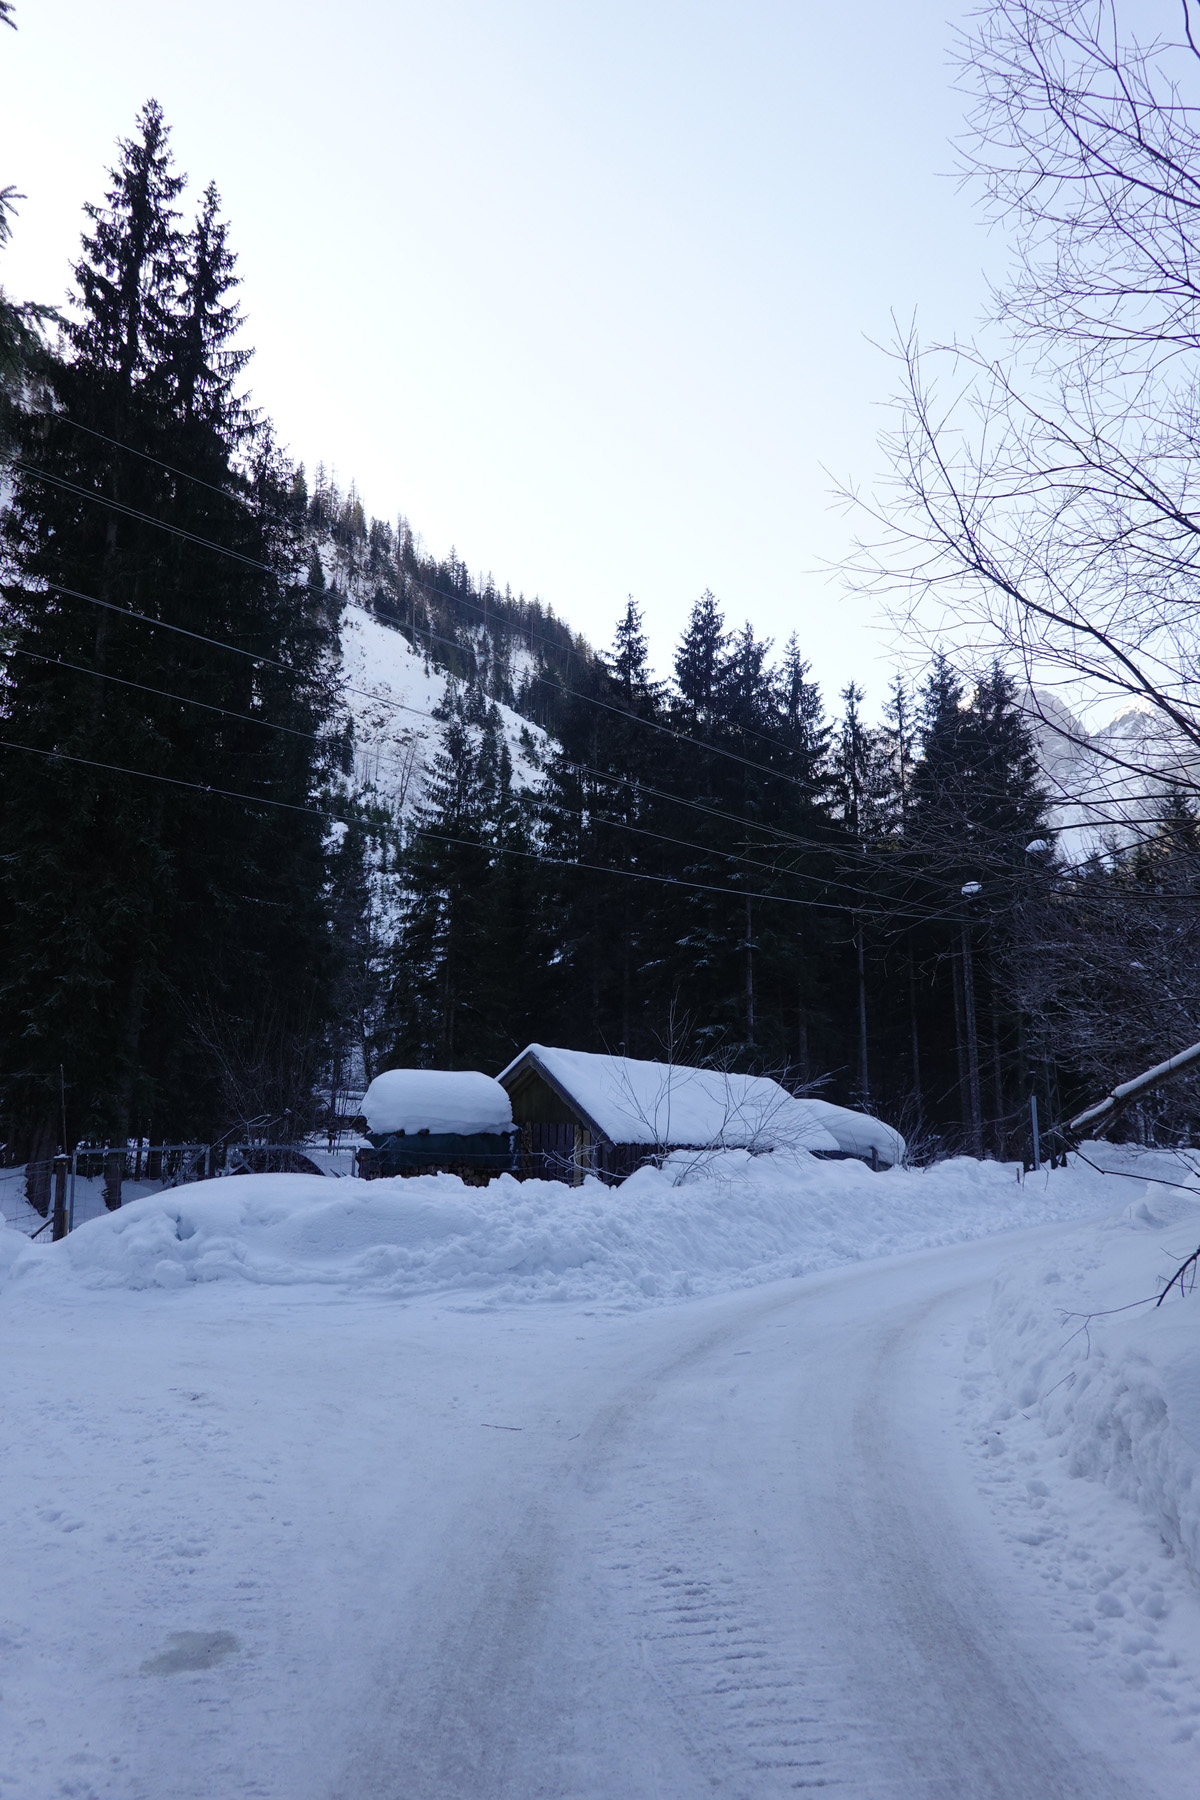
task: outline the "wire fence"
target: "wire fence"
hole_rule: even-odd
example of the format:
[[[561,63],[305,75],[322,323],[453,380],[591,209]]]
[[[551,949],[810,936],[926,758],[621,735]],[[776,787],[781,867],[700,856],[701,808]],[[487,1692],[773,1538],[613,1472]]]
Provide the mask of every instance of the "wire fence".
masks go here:
[[[243,1174],[296,1173],[320,1175],[343,1172],[325,1167],[330,1157],[296,1144],[220,1143],[81,1145],[68,1155],[0,1168],[0,1219],[31,1239],[50,1239],[132,1201],[153,1193],[207,1179]]]

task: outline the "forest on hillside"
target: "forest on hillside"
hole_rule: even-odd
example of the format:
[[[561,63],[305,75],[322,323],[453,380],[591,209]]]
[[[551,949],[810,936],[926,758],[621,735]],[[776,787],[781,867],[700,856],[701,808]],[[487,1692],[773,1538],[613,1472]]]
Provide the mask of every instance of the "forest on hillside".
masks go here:
[[[1107,844],[1076,866],[1059,854],[1021,687],[1002,655],[968,661],[935,648],[921,677],[893,679],[882,726],[868,726],[857,685],[826,704],[804,656],[803,620],[781,650],[699,595],[665,679],[650,670],[640,608],[630,599],[598,654],[551,611],[425,552],[406,521],[369,520],[358,498],[292,464],[245,395],[235,259],[214,187],[189,211],[160,108],[149,102],[119,149],[103,198],[91,206],[64,313],[2,301],[4,509],[0,519],[0,1131],[10,1161],[80,1142],[207,1141],[253,1129],[292,1139],[333,1122],[365,1078],[391,1063],[497,1070],[529,1040],[755,1071],[879,1112],[907,1133],[915,1154],[1024,1154],[1031,1093],[1048,1119],[1200,1035],[1196,905],[1200,832],[1189,795],[1170,794],[1135,844]],[[340,619],[350,593],[448,678],[429,783],[414,809],[359,791],[341,667]],[[501,707],[544,731],[537,781],[517,780]],[[1193,1102],[1174,1096],[1135,1123],[1140,1131],[1189,1132]]]

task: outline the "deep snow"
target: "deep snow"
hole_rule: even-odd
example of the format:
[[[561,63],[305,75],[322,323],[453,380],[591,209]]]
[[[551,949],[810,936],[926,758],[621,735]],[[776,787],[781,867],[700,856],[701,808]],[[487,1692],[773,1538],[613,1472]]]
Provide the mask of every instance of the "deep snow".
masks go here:
[[[1139,1291],[1189,1239],[1193,1201],[1166,1221],[1157,1190],[1076,1168],[1019,1182],[1013,1169],[959,1160],[921,1173],[737,1152],[645,1171],[620,1188],[499,1181],[480,1191],[443,1176],[374,1184],[276,1176],[232,1178],[146,1197],[49,1247],[0,1229],[0,1468],[5,1526],[0,1608],[0,1800],[396,1800],[525,1800],[533,1792],[580,1800],[741,1800],[829,1784],[853,1799],[1191,1800],[1200,1698],[1200,1614],[1184,1496],[1166,1543],[1145,1470],[1167,1487],[1188,1477],[1185,1411],[1170,1381],[1200,1334],[1196,1297],[1175,1307],[1170,1351],[1145,1309],[1081,1363],[1060,1312]],[[1095,1453],[1133,1394],[1168,1408],[1141,1460]]]
[[[163,1191],[80,1226],[60,1247],[29,1246],[9,1277],[57,1287],[174,1287],[228,1280],[275,1286],[317,1285],[398,1298],[453,1293],[490,1308],[534,1301],[596,1301],[625,1306],[717,1292],[915,1249],[952,1243],[1096,1210],[1095,1181],[1067,1171],[1047,1189],[1023,1183],[1014,1167],[959,1158],[922,1170],[871,1171],[859,1161],[825,1163],[800,1150],[755,1155],[734,1151],[673,1155],[662,1170],[648,1165],[615,1189],[589,1178],[580,1187],[503,1176],[478,1189],[449,1174],[368,1182],[283,1174],[232,1177]]]

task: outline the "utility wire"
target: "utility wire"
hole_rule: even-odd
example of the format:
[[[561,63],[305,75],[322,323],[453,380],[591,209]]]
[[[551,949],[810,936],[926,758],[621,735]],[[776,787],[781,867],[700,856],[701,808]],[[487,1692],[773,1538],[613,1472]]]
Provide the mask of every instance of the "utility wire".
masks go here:
[[[642,782],[636,777],[611,775],[585,765],[567,764],[577,772],[584,772],[611,785],[624,785],[735,823],[747,829],[773,833],[796,848],[809,848],[842,857],[847,852],[834,844],[783,833],[777,828],[717,809],[710,808]],[[271,721],[180,695],[94,669],[20,649],[21,654],[86,675],[136,689],[185,705],[190,705],[317,742],[316,734],[299,732]],[[88,602],[155,627],[165,629],[296,677],[303,673],[282,662],[115,604],[53,583],[54,591]],[[756,859],[691,843],[617,821],[596,811],[595,818],[656,840],[753,867],[770,868]],[[904,869],[894,857],[864,851],[882,874],[907,877],[909,886],[913,881],[937,889],[939,876],[929,869]],[[855,897],[877,900],[875,892],[851,882],[792,869],[780,872],[825,888],[838,888]],[[429,721],[436,719],[432,713],[394,700],[387,700],[346,684],[342,689],[389,709],[400,710]],[[906,911],[903,895],[898,895],[891,916],[913,923],[932,920],[941,914]],[[569,808],[535,795],[535,802],[570,817],[584,818],[585,810]],[[1013,871],[1003,871],[1011,880]],[[836,909],[836,903],[829,901],[830,909]],[[841,904],[850,911],[849,901]]]
[[[243,496],[233,493],[82,423],[61,412],[47,413],[42,416],[52,417],[78,430],[248,509],[251,503]],[[487,622],[488,606],[484,601],[470,598],[456,591],[450,594],[416,577],[411,571],[401,570],[401,577],[407,587],[413,587],[432,599],[443,600],[452,599],[458,604],[470,607]],[[508,630],[547,645],[559,653],[577,658],[585,663],[604,660],[598,652],[583,652],[571,644],[562,644],[542,633],[506,619],[505,624]],[[741,733],[778,748],[785,748],[777,738],[745,725],[736,727]],[[497,607],[522,604],[497,595]],[[457,645],[455,641],[425,633],[435,641]],[[564,631],[571,631],[564,621]]]
[[[243,496],[204,480],[191,472],[183,470],[131,445],[108,435],[73,418],[59,410],[45,408],[40,410],[40,416],[70,425],[74,429],[158,467],[236,504],[248,508],[250,503]]]
[[[244,497],[220,488],[187,471],[181,470],[130,445],[87,426],[63,413],[47,413],[42,416],[51,416],[99,440],[124,451],[206,489],[239,505],[249,508],[249,503]],[[405,583],[432,598],[440,600],[452,599],[457,604],[468,606],[482,615],[486,624],[488,608],[484,602],[470,598],[456,591],[450,594],[423,581],[408,571],[401,571]],[[589,656],[572,645],[558,643],[544,634],[523,626],[519,622],[505,619],[505,627],[512,633],[519,632],[533,640],[544,643],[560,653],[576,657],[587,663]],[[742,725],[734,729],[787,752],[787,747],[768,734],[761,733],[748,726]],[[559,691],[588,702],[603,705],[596,697],[583,695],[540,676],[535,679],[553,686]],[[437,642],[452,648],[463,649],[456,641],[426,630],[423,635],[433,642]],[[719,754],[732,754],[684,734],[673,733],[685,741]],[[208,540],[197,538],[193,540],[221,553],[234,556],[239,554]],[[178,529],[148,515],[134,514],[165,530],[174,531]],[[32,465],[18,464],[27,471],[50,481],[59,479],[37,469]],[[76,492],[105,504],[118,505],[83,489],[71,488]],[[1120,818],[1112,824],[1155,824],[1158,820],[1131,820]],[[619,708],[610,708],[639,722],[654,725],[653,721],[644,721],[640,716]],[[782,772],[768,769],[763,765],[749,761],[750,766],[770,775]],[[500,607],[521,604],[498,596],[496,604]],[[1087,802],[1072,800],[1068,797],[1059,803],[1084,806]],[[277,572],[262,564],[252,564],[267,573],[277,576]],[[1095,828],[1106,821],[1088,820],[1086,828]],[[419,632],[414,620],[412,627],[415,635]],[[596,653],[591,653],[595,660],[603,661]],[[564,630],[570,630],[564,623]],[[784,777],[791,780],[795,777]]]
[[[554,866],[668,886],[713,893],[741,900],[746,898],[811,910],[847,910],[832,903],[741,889],[733,889],[682,878],[544,856],[539,851],[524,851],[511,846],[482,843],[476,840],[463,839],[419,826],[414,835],[455,846],[478,851],[486,855],[507,855]],[[67,762],[215,796],[232,799],[252,806],[277,808],[323,820],[349,823],[341,812],[298,805],[262,796],[253,796],[216,786],[129,768],[56,750],[48,750],[0,738],[0,746],[38,756],[45,760]]]
[[[23,462],[18,462],[13,465],[34,476],[47,481],[94,503],[115,509],[185,540],[226,556],[278,579],[278,573],[267,565],[245,556],[213,541],[194,534],[104,496],[80,487]],[[726,758],[763,774],[775,775],[795,786],[804,786],[797,778],[779,770],[774,770],[720,746],[710,744],[655,721],[602,700],[597,696],[583,694],[542,677],[536,678],[555,687],[556,691],[595,705],[618,716],[625,717],[678,741]],[[250,658],[264,665],[278,667],[294,677],[301,673],[274,659],[184,629],[116,605],[66,588],[58,584],[52,584],[55,590],[109,608],[114,611],[143,619],[147,623],[165,628]],[[433,717],[422,709],[404,706],[401,702],[386,702],[361,690],[347,687],[344,691],[356,693],[376,704],[391,705],[397,709],[411,712],[418,716],[428,718]],[[118,447],[140,456],[145,454],[82,425],[75,421],[68,421],[72,425]],[[208,488],[212,485],[164,463],[159,465],[184,478],[195,481]],[[463,648],[454,641],[433,633],[424,633],[427,637],[456,649]],[[738,822],[750,829],[773,831],[772,827],[759,825],[755,822],[737,818]],[[672,799],[683,805],[697,805],[678,796],[671,796],[664,790],[660,790],[662,797]],[[923,872],[910,871],[918,879],[925,880],[932,879]],[[814,844],[809,840],[811,846],[828,850],[831,846]],[[146,457],[150,461],[158,463],[158,459]],[[894,871],[894,864],[888,863],[889,869]],[[1152,823],[1156,821],[1139,821],[1143,823]],[[764,738],[767,743],[775,740]],[[733,819],[737,815],[725,815]],[[793,842],[799,844],[799,840],[794,838]]]
[[[107,672],[72,663],[60,657],[50,657],[17,646],[12,652],[43,664],[64,669],[150,694],[154,696],[214,713],[224,717],[239,720],[312,742],[321,741],[315,733],[301,731],[258,716],[200,700],[190,696],[183,696]]]
[[[259,665],[276,668],[298,680],[305,674],[276,659],[194,631],[57,583],[48,583],[52,591],[97,606],[143,623],[237,655]],[[836,853],[836,847],[814,839],[806,839],[725,811],[706,807],[665,790],[651,787],[637,778],[611,775],[586,765],[570,764],[577,772],[582,770],[603,781],[631,785],[679,804],[710,813],[747,828],[773,833],[796,848],[807,848]],[[436,715],[394,699],[387,699],[347,683],[340,683],[340,691],[366,700],[387,710],[406,712],[429,721],[435,721]],[[891,870],[894,865],[880,857],[879,863]],[[101,676],[101,671],[87,671]]]
[[[18,460],[11,466],[35,478],[43,480],[76,496],[144,523],[196,545],[231,558],[240,564],[266,574],[276,581],[284,580],[279,571],[265,564],[191,532]],[[568,687],[546,676],[538,675],[535,680],[559,693],[597,707],[675,740],[803,789],[806,785],[800,778],[769,767],[721,746],[709,743],[594,696]],[[461,651],[463,646],[436,633],[424,632],[427,638]]]
[[[534,793],[532,802],[542,811],[550,811],[575,820],[594,819],[596,823],[631,832],[657,842],[694,851],[701,856],[712,856],[737,865],[761,870],[776,877],[785,876],[825,887],[846,887],[857,896],[870,891],[831,878],[763,862],[739,852],[722,851],[636,826],[595,809],[571,808]],[[323,741],[315,733],[303,732],[251,714],[223,707],[64,660],[60,657],[50,657],[18,647],[15,653],[51,667],[60,667],[82,675],[106,681],[179,704],[193,707],[313,742]],[[897,909],[896,916],[915,919],[926,915],[906,914]]]

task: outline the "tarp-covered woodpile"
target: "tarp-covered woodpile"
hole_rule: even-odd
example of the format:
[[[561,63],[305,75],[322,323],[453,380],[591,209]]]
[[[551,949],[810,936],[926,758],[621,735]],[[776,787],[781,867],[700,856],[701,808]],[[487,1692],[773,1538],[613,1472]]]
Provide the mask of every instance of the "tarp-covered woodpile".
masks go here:
[[[423,1069],[392,1069],[377,1075],[366,1090],[362,1108],[372,1149],[359,1152],[359,1174],[365,1177],[421,1175],[443,1171],[459,1175],[473,1185],[514,1168],[512,1111],[508,1095],[498,1081],[478,1071],[443,1071]]]

